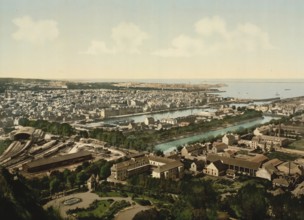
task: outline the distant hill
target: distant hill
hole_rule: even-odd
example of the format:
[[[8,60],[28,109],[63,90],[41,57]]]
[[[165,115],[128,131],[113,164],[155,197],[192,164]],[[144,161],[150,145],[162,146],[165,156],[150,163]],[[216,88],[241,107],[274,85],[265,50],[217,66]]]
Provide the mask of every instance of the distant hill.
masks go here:
[[[19,220],[47,220],[56,219],[56,217],[52,216],[45,211],[43,209],[36,201],[34,197],[32,192],[20,181],[16,179],[4,168],[0,167],[0,219]]]
[[[26,78],[0,78],[0,83],[4,83],[17,82],[46,82],[55,81],[53,80],[37,79]]]

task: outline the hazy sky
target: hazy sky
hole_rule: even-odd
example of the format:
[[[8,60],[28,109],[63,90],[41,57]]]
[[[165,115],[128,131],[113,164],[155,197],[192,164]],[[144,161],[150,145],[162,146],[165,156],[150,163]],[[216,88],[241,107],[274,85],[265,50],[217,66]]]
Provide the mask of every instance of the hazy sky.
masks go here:
[[[304,0],[298,0],[153,0],[17,0],[0,0],[0,77],[61,78],[80,78],[84,79],[97,78],[189,78],[304,78]]]

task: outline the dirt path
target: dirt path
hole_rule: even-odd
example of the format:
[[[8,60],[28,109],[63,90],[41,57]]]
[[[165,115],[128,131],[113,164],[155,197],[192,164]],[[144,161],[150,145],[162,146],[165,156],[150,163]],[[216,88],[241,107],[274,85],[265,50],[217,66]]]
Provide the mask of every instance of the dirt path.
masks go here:
[[[137,204],[136,205],[132,205],[132,206],[125,209],[117,213],[116,217],[113,219],[118,220],[132,220],[135,215],[139,212],[145,210],[147,210],[153,207],[149,206],[141,206]]]

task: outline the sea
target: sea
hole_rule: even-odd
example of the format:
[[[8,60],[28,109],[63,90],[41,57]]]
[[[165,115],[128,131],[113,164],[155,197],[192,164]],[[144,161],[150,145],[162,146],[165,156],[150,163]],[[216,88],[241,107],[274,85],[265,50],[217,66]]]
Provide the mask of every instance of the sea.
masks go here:
[[[263,99],[280,97],[281,99],[302,96],[304,96],[304,79],[100,79],[80,80],[78,79],[74,81],[93,82],[135,82],[158,83],[169,83],[184,84],[182,83],[191,84],[223,84],[225,86],[218,88],[221,92],[218,94],[223,97],[230,97],[250,99]]]

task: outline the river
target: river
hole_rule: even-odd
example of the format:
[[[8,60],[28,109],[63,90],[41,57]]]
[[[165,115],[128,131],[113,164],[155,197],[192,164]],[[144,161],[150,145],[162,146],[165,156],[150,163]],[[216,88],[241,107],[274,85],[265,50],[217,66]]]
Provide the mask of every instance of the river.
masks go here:
[[[225,133],[229,132],[233,132],[242,127],[245,128],[249,128],[257,125],[266,123],[275,118],[273,117],[268,116],[264,116],[263,118],[248,122],[246,122],[233,126],[217,130],[210,131],[195,135],[168,142],[159,144],[155,146],[155,149],[164,151],[164,153],[167,153],[172,151],[176,149],[177,146],[180,146],[189,143],[201,140],[210,136],[224,135]]]
[[[132,121],[132,120],[136,123],[143,122],[148,117],[152,117],[156,120],[160,120],[164,118],[174,118],[187,116],[192,115],[199,113],[203,111],[207,111],[211,112],[216,110],[215,109],[207,108],[190,108],[192,109],[188,109],[173,111],[171,111],[159,113],[149,113],[141,115],[131,115],[129,116],[116,118],[106,119],[101,122],[97,122],[86,124],[87,127],[96,127],[100,126],[104,124],[114,124],[121,121]]]

